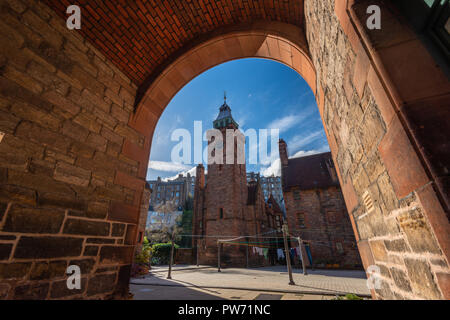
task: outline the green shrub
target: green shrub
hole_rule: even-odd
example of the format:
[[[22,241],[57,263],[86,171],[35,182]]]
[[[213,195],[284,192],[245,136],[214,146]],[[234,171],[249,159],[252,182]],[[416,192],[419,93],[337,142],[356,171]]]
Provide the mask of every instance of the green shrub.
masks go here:
[[[171,244],[172,243],[157,243],[152,246],[152,263],[155,264],[168,264],[170,260]],[[179,248],[180,247],[176,244],[175,243],[174,248],[175,250]],[[174,251],[174,255],[175,257],[175,253]]]
[[[134,262],[132,266],[131,275],[133,277],[135,277],[148,274],[150,267],[152,249],[149,245],[144,243],[144,244],[141,251],[140,252],[135,254],[135,257]]]
[[[151,257],[152,253],[152,248],[148,246],[143,246],[141,252],[135,255],[135,263],[142,264],[147,264],[147,266],[150,262]]]
[[[350,293],[343,296],[337,296],[332,300],[364,300],[363,298],[358,296],[358,295],[351,293]]]

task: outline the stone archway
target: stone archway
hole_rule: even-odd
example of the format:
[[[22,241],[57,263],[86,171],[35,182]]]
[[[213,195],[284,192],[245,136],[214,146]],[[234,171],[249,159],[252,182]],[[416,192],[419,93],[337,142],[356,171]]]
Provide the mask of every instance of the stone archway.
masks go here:
[[[232,59],[251,57],[274,59],[291,67],[304,77],[315,94],[364,266],[377,265],[381,272],[381,287],[371,292],[375,298],[448,298],[449,257],[449,231],[444,184],[445,163],[436,160],[434,144],[419,145],[427,137],[412,129],[430,124],[420,122],[421,102],[437,111],[448,101],[448,88],[439,69],[404,23],[397,23],[395,14],[388,27],[398,32],[394,37],[368,34],[361,25],[363,1],[306,0],[304,4],[294,1],[272,4],[251,1],[241,6],[236,0],[220,7],[208,0],[206,6],[166,8],[139,1],[133,10],[103,5],[93,7],[84,3],[87,29],[76,33],[66,30],[64,22],[54,12],[65,18],[65,2],[45,1],[54,11],[42,3],[12,0],[1,6],[2,23],[0,67],[0,88],[2,113],[0,147],[0,297],[15,298],[105,297],[123,294],[128,285],[130,266],[137,238],[139,213],[154,128],[161,113],[173,95],[192,78],[210,67]],[[411,82],[406,87],[403,72],[417,78],[406,66],[396,67],[408,45],[413,45],[419,54],[407,57],[434,80],[433,85],[423,88]],[[82,265],[82,289],[73,293],[65,287],[64,268],[73,263]],[[136,31],[146,29],[145,20],[153,27],[146,36]],[[168,35],[175,25],[184,38]],[[155,50],[147,50],[148,43],[155,43]],[[376,1],[387,15],[383,1]],[[132,26],[125,18],[132,16]],[[132,44],[138,37],[142,42]],[[117,19],[109,25],[105,21]]]
[[[395,105],[388,101],[395,86],[378,73],[380,66],[371,62],[371,52],[366,52],[359,41],[345,38],[350,31],[339,30],[335,39],[330,39],[330,43],[337,43],[333,53],[347,60],[335,61],[334,82],[325,72],[319,80],[309,52],[310,43],[306,43],[302,28],[279,23],[256,23],[247,30],[233,31],[208,40],[179,57],[154,79],[138,104],[133,124],[142,130],[149,119],[155,121],[178,90],[193,78],[211,67],[230,60],[248,57],[256,57],[276,60],[290,67],[302,75],[314,92],[335,163],[339,169],[338,175],[365,269],[372,265],[380,266],[382,286],[371,292],[375,298],[415,298],[422,295],[437,298],[446,295],[446,271],[432,262],[440,259],[440,254],[447,250],[448,237],[442,228],[448,221],[442,211],[439,217],[433,215],[438,198],[429,199],[432,193],[427,175],[409,139],[409,128],[402,123],[401,114],[396,116]],[[429,280],[436,281],[429,289],[415,273],[419,270],[425,272]],[[392,160],[400,156],[409,161],[402,164],[405,168],[393,167]],[[321,57],[316,62],[322,69],[328,67]],[[431,255],[429,260],[425,259],[424,252]],[[414,178],[406,169],[415,172]],[[355,45],[360,52],[354,53]],[[408,293],[414,288],[415,294]],[[309,33],[310,41],[314,34]]]

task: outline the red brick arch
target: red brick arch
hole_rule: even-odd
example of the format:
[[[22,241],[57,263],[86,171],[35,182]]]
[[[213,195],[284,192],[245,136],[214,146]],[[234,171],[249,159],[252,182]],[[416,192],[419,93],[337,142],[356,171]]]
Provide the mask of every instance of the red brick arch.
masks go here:
[[[309,85],[313,92],[316,93],[316,73],[312,62],[308,54],[306,41],[304,35],[303,30],[296,26],[277,22],[270,23],[256,23],[247,29],[226,33],[208,40],[191,49],[179,57],[159,74],[144,93],[137,106],[136,111],[129,124],[133,127],[147,136],[151,136],[160,116],[170,101],[182,87],[194,78],[205,71],[219,64],[233,60],[250,57],[268,59],[280,62],[290,67],[301,75]],[[124,154],[131,157],[135,156],[136,149],[129,143],[125,142]],[[148,156],[150,146],[148,143],[142,153],[141,157]],[[143,175],[146,168],[142,168]]]

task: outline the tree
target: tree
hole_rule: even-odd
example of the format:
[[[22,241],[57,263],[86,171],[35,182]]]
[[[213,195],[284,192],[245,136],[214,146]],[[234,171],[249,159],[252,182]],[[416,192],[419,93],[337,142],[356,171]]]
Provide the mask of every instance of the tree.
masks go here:
[[[192,226],[193,212],[192,210],[188,210],[184,209],[182,216],[177,219],[178,226],[180,230],[179,239],[177,242],[177,244],[184,248],[190,248],[192,245],[191,237],[192,233]]]

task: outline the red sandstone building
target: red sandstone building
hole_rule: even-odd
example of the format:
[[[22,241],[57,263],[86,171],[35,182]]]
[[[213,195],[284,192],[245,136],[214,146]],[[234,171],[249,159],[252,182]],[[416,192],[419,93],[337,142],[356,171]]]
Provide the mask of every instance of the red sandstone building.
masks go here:
[[[266,203],[259,181],[252,180],[247,183],[246,168],[245,162],[238,165],[237,156],[238,140],[235,136],[233,140],[234,146],[234,164],[227,164],[225,152],[223,152],[224,159],[222,164],[208,162],[208,178],[206,184],[203,164],[197,167],[194,197],[194,203],[193,234],[198,236],[193,238],[193,248],[198,250],[199,264],[217,265],[218,259],[218,240],[222,240],[243,237],[232,242],[221,242],[221,262],[223,266],[244,266],[268,264],[271,260],[268,255],[264,256],[254,253],[253,247],[264,248],[273,250],[274,243],[266,244],[262,235],[278,236],[282,211],[270,202]],[[230,108],[225,102],[220,108],[220,112],[214,123],[214,128],[221,131],[223,138],[222,150],[227,150],[226,143],[226,129],[232,129],[237,135],[241,134],[236,123],[232,117]]]
[[[313,266],[318,267],[358,268],[362,266],[351,224],[340,187],[333,161],[329,152],[298,158],[288,159],[288,155],[286,142],[280,138],[279,147],[281,166],[283,191],[285,202],[287,220],[290,234],[294,236],[300,236],[305,244],[304,248],[306,264],[310,265],[312,260]],[[292,241],[291,245],[298,247],[298,241]]]

